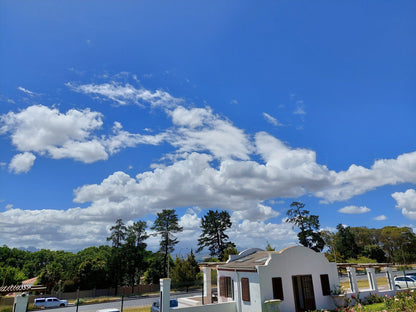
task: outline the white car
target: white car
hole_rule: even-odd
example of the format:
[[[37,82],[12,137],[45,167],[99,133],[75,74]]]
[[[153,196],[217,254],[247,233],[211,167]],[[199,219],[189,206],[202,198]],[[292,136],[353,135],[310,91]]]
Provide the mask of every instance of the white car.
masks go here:
[[[416,277],[408,276],[399,276],[394,278],[395,285],[397,289],[408,288],[416,288]]]
[[[35,298],[34,302],[34,306],[37,307],[51,308],[54,307],[64,307],[68,306],[68,304],[67,300],[61,300],[55,297],[47,297],[45,298]]]

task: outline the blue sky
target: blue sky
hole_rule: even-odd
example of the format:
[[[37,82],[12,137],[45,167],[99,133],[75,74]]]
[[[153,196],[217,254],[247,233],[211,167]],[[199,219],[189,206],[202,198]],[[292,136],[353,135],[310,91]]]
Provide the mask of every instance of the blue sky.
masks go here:
[[[302,201],[313,214],[319,215],[322,229],[334,229],[338,223],[378,228],[388,225],[416,227],[416,104],[416,26],[414,1],[199,1],[0,1],[0,244],[11,246],[74,250],[105,243],[109,227],[120,217],[127,223],[140,219],[152,224],[158,211],[165,208],[175,208],[185,231],[179,237],[178,254],[196,246],[201,218],[208,209],[227,209],[232,216],[233,226],[228,233],[239,249],[270,245],[279,249],[297,243],[296,232],[284,219],[291,201]],[[157,249],[157,237],[148,240],[149,248]]]

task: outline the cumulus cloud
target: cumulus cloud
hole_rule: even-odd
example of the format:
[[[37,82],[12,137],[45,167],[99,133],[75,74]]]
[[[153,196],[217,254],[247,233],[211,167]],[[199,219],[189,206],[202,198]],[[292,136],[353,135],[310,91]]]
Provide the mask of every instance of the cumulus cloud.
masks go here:
[[[359,206],[350,205],[342,208],[338,210],[338,212],[346,214],[361,214],[366,213],[370,211],[371,211],[368,207],[362,206],[359,207]]]
[[[111,134],[98,135],[102,131],[104,115],[90,110],[71,109],[65,112],[39,105],[33,105],[17,113],[11,112],[0,117],[0,133],[9,134],[13,144],[20,153],[14,157],[9,166],[13,172],[27,172],[31,167],[37,155],[56,159],[69,158],[86,163],[103,160],[128,147],[134,147],[139,144],[156,145],[163,143],[170,144],[171,149],[161,157],[160,163],[150,166],[150,170],[140,172],[134,176],[118,170],[95,184],[82,185],[74,190],[74,202],[84,204],[85,208],[73,208],[66,210],[39,210],[29,211],[12,208],[0,214],[0,228],[10,230],[7,239],[21,231],[28,230],[27,242],[48,240],[53,232],[57,232],[56,242],[67,236],[70,245],[78,240],[84,244],[90,243],[89,237],[94,233],[104,238],[108,236],[108,226],[121,216],[126,219],[142,218],[166,208],[172,208],[226,209],[231,212],[233,220],[230,236],[249,247],[261,245],[261,240],[267,237],[272,245],[285,247],[288,237],[291,244],[298,240],[289,223],[274,224],[266,222],[280,214],[267,204],[270,199],[308,195],[316,196],[327,202],[342,201],[384,185],[393,185],[399,183],[416,183],[416,152],[399,155],[396,159],[386,159],[376,160],[370,169],[354,164],[344,171],[336,172],[317,162],[316,152],[310,149],[293,147],[266,132],[260,132],[250,135],[223,116],[214,113],[210,107],[199,108],[182,105],[183,101],[163,91],[151,91],[126,84],[112,83],[105,84],[67,85],[75,91],[114,101],[120,105],[133,104],[160,107],[173,124],[158,134],[138,134],[125,131],[120,122],[115,122]],[[413,189],[402,193],[396,193],[392,195],[405,216],[416,219],[416,210]],[[182,216],[180,222],[185,231],[182,239],[199,235],[199,212],[195,209]],[[347,206],[338,211],[342,213],[364,213],[370,211],[368,207]],[[56,227],[56,219],[66,226]],[[36,235],[30,227],[38,228]],[[14,221],[17,229],[11,229]],[[151,244],[158,245],[155,239]],[[276,237],[274,242],[270,237]]]
[[[228,120],[214,114],[210,108],[199,109],[193,108],[189,109],[179,106],[169,113],[172,118],[172,122],[178,127],[174,131],[170,131],[167,139],[172,146],[176,148],[176,153],[191,152],[209,152],[218,159],[234,158],[248,160],[253,150],[253,146],[248,135],[245,134],[243,130],[236,127]]]
[[[51,108],[41,105],[33,105],[17,113],[13,112],[0,116],[0,134],[10,134],[12,143],[18,151],[25,152],[14,157],[9,167],[15,173],[27,172],[31,167],[35,158],[34,153],[55,159],[69,158],[86,163],[91,163],[101,160],[106,160],[111,155],[127,147],[133,147],[139,144],[149,144],[156,145],[165,139],[163,134],[149,135],[133,134],[123,130],[121,124],[116,122],[114,126],[112,135],[100,136],[96,134],[103,127],[102,113],[92,111],[88,109],[81,110],[71,109],[64,113],[55,108]]]
[[[378,187],[386,185],[394,185],[400,183],[416,183],[416,152],[401,154],[395,159],[381,159],[375,161],[371,168],[367,168],[360,166],[354,164],[350,166],[348,170],[339,172],[335,175],[331,185],[315,192],[315,196],[322,198],[327,202],[341,201],[349,199],[357,195],[363,194]]]
[[[13,157],[9,165],[9,170],[17,174],[23,173],[27,173],[31,168],[33,165],[36,158],[36,156],[31,153],[27,152],[19,154],[18,154]]]
[[[404,192],[396,192],[392,194],[392,196],[396,201],[396,208],[401,209],[402,214],[408,218],[414,220],[416,220],[416,190],[413,189],[409,189]]]
[[[384,215],[380,215],[373,218],[373,219],[377,221],[383,221],[387,219],[388,218]]]

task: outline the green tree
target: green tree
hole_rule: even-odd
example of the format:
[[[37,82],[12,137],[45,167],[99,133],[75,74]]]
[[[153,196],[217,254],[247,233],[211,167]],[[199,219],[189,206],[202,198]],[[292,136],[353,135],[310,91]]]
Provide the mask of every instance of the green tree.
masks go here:
[[[159,280],[165,276],[164,273],[165,264],[164,266],[165,255],[164,254],[160,252],[156,252],[151,255],[148,259],[147,264],[148,262],[148,267],[144,274],[144,282],[147,284],[159,284]],[[174,266],[174,262],[170,255],[168,255],[169,267],[173,267]]]
[[[320,224],[319,223],[319,217],[316,215],[310,215],[310,212],[304,208],[305,204],[298,202],[292,202],[289,209],[287,213],[288,218],[285,222],[291,223],[295,226],[299,227],[300,231],[298,234],[299,242],[304,246],[312,249],[318,252],[322,251],[325,245],[325,243],[319,231]]]
[[[268,251],[275,251],[275,248],[270,245],[269,241],[267,241],[267,244],[265,250]]]
[[[123,258],[121,247],[124,242],[126,235],[127,228],[121,219],[117,219],[115,225],[110,228],[111,234],[107,239],[107,241],[112,241],[112,250],[110,262],[110,268],[111,278],[113,281],[113,285],[116,290],[115,293],[117,294],[118,285],[120,285],[122,281],[124,271],[123,273],[124,266],[122,266]]]
[[[238,251],[234,243],[229,242],[223,253],[222,257],[223,261],[224,261],[228,260],[230,255],[237,255],[238,253]]]
[[[130,286],[132,287],[132,293],[135,284],[140,282],[140,278],[143,274],[146,268],[146,263],[145,259],[147,255],[146,247],[148,247],[144,241],[149,237],[146,232],[146,222],[142,221],[138,221],[133,223],[133,225],[127,227],[126,238],[126,242],[123,246],[123,251],[125,266],[126,276]]]
[[[115,225],[110,228],[111,234],[108,238],[107,236],[107,241],[112,241],[112,246],[118,248],[122,245],[125,239],[126,235],[126,231],[127,229],[125,225],[122,220],[123,219],[117,219]]]
[[[55,286],[61,278],[61,276],[63,271],[62,267],[59,263],[55,262],[52,263],[48,264],[42,269],[38,279],[41,285],[47,286],[46,287],[49,294]]]
[[[174,247],[178,242],[177,238],[173,235],[176,233],[182,232],[183,228],[178,224],[178,217],[173,209],[163,209],[161,213],[157,213],[157,217],[151,229],[156,231],[158,233],[155,235],[161,235],[160,246],[159,251],[163,253],[164,256],[163,261],[163,277],[168,277],[168,254],[174,251]]]
[[[205,216],[201,220],[201,226],[202,232],[198,241],[198,247],[197,252],[202,251],[204,247],[208,247],[211,256],[217,256],[221,262],[224,258],[224,252],[230,242],[228,240],[229,238],[225,231],[230,228],[232,224],[229,213],[226,211],[217,211],[209,210]]]
[[[172,281],[175,286],[181,288],[186,287],[187,293],[190,286],[195,285],[197,281],[198,274],[200,271],[199,266],[195,258],[195,256],[192,251],[185,260],[181,258],[177,257],[173,268],[171,273]]]
[[[338,230],[335,237],[336,241],[335,246],[341,257],[340,261],[345,261],[348,259],[352,258],[356,259],[360,254],[360,251],[356,243],[354,234],[350,231],[350,227],[341,225],[343,224],[338,224],[336,228]]]

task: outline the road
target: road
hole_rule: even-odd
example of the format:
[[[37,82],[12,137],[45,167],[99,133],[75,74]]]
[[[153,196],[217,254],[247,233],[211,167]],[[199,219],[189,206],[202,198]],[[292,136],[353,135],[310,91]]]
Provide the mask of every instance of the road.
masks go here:
[[[150,297],[132,298],[124,298],[123,304],[123,308],[130,308],[147,306],[151,306],[153,302],[159,298],[158,296],[148,296]],[[121,309],[121,300],[117,301],[96,304],[80,305],[78,307],[78,312],[94,312],[101,309],[116,308]],[[76,306],[72,305],[64,308],[60,308],[46,309],[50,312],[76,312]],[[193,292],[190,291],[189,293],[177,293],[171,294],[171,298],[180,298],[184,297],[195,296],[201,293],[201,291]]]

